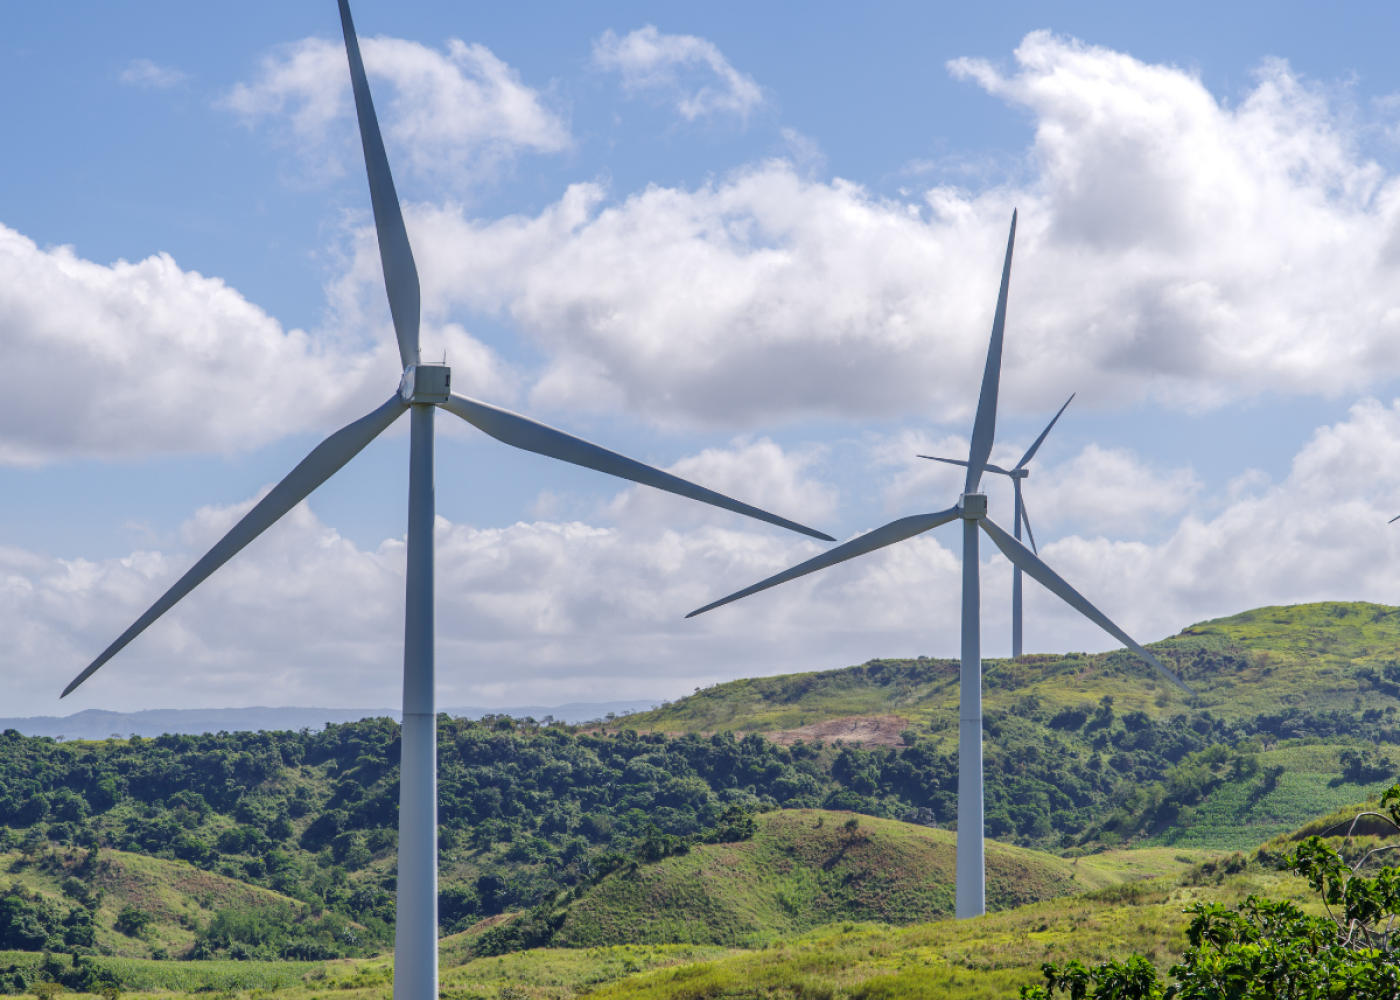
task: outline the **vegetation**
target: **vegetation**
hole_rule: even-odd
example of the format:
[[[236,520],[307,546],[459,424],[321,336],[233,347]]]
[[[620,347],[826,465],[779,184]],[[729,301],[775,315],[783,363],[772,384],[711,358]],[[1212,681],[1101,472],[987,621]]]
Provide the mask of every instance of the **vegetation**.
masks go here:
[[[1321,899],[1326,915],[1309,913],[1293,902],[1250,896],[1237,908],[1197,902],[1186,911],[1193,916],[1188,933],[1189,946],[1181,962],[1170,969],[1171,982],[1164,982],[1151,962],[1139,955],[1088,967],[1076,960],[1061,965],[1046,963],[1042,968],[1047,985],[1022,987],[1022,1000],[1049,1000],[1058,991],[1080,1000],[1153,1000],[1228,997],[1252,1000],[1390,1000],[1400,994],[1400,962],[1393,928],[1400,915],[1400,872],[1388,863],[1388,854],[1400,844],[1381,844],[1364,851],[1354,864],[1318,836],[1311,836],[1284,860],[1285,868],[1305,878]],[[1400,833],[1400,784],[1390,788],[1380,800],[1385,812],[1370,811],[1369,817],[1388,827],[1388,834]]]
[[[501,717],[439,721],[441,921],[468,957],[552,942],[591,948],[649,941],[724,948],[803,935],[822,922],[910,923],[944,913],[947,884],[903,879],[908,870],[940,871],[935,859],[956,823],[956,666],[921,658],[717,686],[606,731]],[[1030,656],[986,666],[987,832],[1007,845],[1050,852],[991,886],[993,899],[1006,905],[1077,890],[1124,847],[1151,848],[1138,857],[1186,858],[1166,866],[1134,862],[1147,875],[1199,861],[1203,852],[1243,851],[1386,788],[1400,759],[1400,611],[1373,605],[1333,603],[1258,611],[1195,626],[1153,647],[1202,693],[1188,703],[1125,654]],[[71,741],[0,734],[0,870],[0,946],[98,958],[346,959],[372,956],[391,942],[396,855],[398,728],[382,718],[313,731]],[[855,714],[898,714],[898,736],[879,745],[782,731]],[[852,814],[860,833],[834,862],[846,818],[817,825],[818,809]],[[692,905],[710,915],[699,923],[679,918]],[[1059,865],[1074,868],[1077,880],[1058,881]]]
[[[774,811],[758,817],[751,839],[702,845],[649,866],[630,861],[586,891],[563,893],[518,918],[486,931],[471,950],[477,956],[548,946],[578,948],[626,944],[692,944],[759,947],[829,923],[853,920],[908,925],[952,915],[956,843],[953,834],[904,823],[815,810]],[[991,842],[987,854],[988,906],[997,910],[1184,869],[1208,858],[1174,851],[1112,852],[1079,861]]]

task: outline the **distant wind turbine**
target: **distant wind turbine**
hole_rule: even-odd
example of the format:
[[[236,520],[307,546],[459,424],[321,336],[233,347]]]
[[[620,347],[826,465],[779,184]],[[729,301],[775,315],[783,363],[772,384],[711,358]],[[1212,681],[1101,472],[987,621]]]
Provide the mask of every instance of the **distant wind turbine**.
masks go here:
[[[406,603],[394,997],[398,1000],[438,1000],[437,955],[436,730],[434,699],[434,413],[440,406],[505,444],[683,496],[829,541],[834,538],[652,468],[515,413],[452,393],[447,365],[421,364],[419,353],[420,294],[417,273],[373,105],[347,1],[338,0],[388,299],[404,372],[397,393],[370,414],[332,434],[280,482],[142,616],[85,669],[62,693],[65,698],[132,640],[249,543],[308,496],[407,411],[412,412],[406,581]]]
[[[1011,477],[1014,487],[1015,500],[1014,537],[1020,542],[1023,521],[1034,553],[1038,553],[1022,494],[1022,480],[1029,476],[1029,471],[1026,467],[1073,398],[1073,393],[1014,468],[1009,471],[988,463],[984,467],[986,471]],[[1012,657],[1020,657],[1023,652],[1022,595],[1023,583],[1020,565],[1014,565],[1013,570],[1012,609]],[[964,467],[968,466],[968,461],[921,455],[917,457]]]
[[[958,820],[957,837],[956,914],[959,919],[982,915],[985,911],[985,888],[980,631],[979,525],[1011,562],[1124,644],[1173,683],[1194,694],[1174,673],[1099,611],[1035,555],[987,516],[987,495],[977,492],[993,445],[1006,310],[1017,216],[1013,214],[998,300],[970,447],[964,490],[958,505],[940,512],[905,517],[874,530],[763,581],[690,613],[689,618],[808,574],[920,534],[960,517],[963,522]]]

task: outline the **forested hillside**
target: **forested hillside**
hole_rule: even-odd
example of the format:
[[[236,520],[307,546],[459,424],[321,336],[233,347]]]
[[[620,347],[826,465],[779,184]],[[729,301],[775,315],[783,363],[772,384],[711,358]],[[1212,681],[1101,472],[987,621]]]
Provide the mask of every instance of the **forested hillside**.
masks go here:
[[[1192,629],[1157,646],[1203,693],[1191,703],[1151,679],[1125,654],[1038,656],[987,663],[987,833],[995,839],[1075,857],[1113,845],[1151,843],[1231,850],[1248,847],[1367,794],[1394,777],[1400,742],[1400,633],[1393,608],[1337,604],[1261,611]],[[915,659],[720,686],[604,733],[505,717],[439,720],[442,924],[448,932],[594,884],[623,860],[647,864],[732,828],[744,813],[819,807],[955,829],[957,774],[950,663]],[[219,916],[220,908],[181,917],[200,954],[286,957],[364,953],[390,941],[396,847],[398,727],[383,718],[302,731],[60,742],[6,731],[0,739],[0,851],[13,852],[13,871],[43,873],[66,895],[61,905],[37,899],[18,882],[0,906],[0,946],[82,951],[102,944],[73,929],[109,867],[135,855],[162,859],[285,896],[286,906]],[[734,729],[774,729],[875,710],[900,713],[908,723],[893,747],[735,733]],[[132,954],[154,953],[163,939],[137,932],[122,938]],[[327,915],[353,922],[353,929],[326,930]]]

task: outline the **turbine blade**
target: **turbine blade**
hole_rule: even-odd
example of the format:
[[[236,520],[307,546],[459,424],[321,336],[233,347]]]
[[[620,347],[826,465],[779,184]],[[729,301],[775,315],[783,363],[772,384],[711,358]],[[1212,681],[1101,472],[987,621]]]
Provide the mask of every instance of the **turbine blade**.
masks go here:
[[[967,461],[923,455],[917,455],[916,457],[937,461],[964,467],[969,466]],[[984,466],[985,471],[1006,475],[1010,475],[1010,472],[987,462]]]
[[[408,407],[397,394],[387,402],[366,416],[337,431],[320,444],[231,529],[214,547],[179,579],[159,600],[65,688],[61,697],[66,697],[138,635],[248,544],[339,470],[385,429]]]
[[[505,444],[699,501],[827,541],[835,541],[830,536],[699,486],[513,412],[455,394],[441,406]]]
[[[338,0],[366,168],[387,294],[403,367],[418,364],[420,309],[420,289],[418,276],[371,96],[352,19],[347,0]]]
[[[1074,393],[1061,408],[1015,467],[1018,470],[1024,467],[1034,456],[1052,428],[1077,393]]]
[[[1038,555],[1038,548],[1035,541],[1024,500],[1022,497],[1021,502],[1021,514],[1023,523],[1031,543],[1033,552]]]
[[[1388,524],[1393,523],[1397,520],[1400,520],[1400,515],[1397,515],[1396,517],[1387,522]]]
[[[1166,678],[1193,696],[1195,692],[1170,670],[1163,665],[1160,660],[1131,638],[1052,570],[1039,558],[988,518],[979,520],[983,529],[1011,562],[1129,648]]]
[[[854,539],[763,581],[689,613],[685,618],[691,618],[742,598],[797,578],[923,533],[958,517],[961,508],[955,507],[938,513],[911,516],[897,520]]]
[[[976,493],[980,484],[981,475],[994,443],[1000,372],[1012,257],[1017,219],[1017,214],[1014,210],[1004,264],[1003,272],[972,437],[964,493]]]

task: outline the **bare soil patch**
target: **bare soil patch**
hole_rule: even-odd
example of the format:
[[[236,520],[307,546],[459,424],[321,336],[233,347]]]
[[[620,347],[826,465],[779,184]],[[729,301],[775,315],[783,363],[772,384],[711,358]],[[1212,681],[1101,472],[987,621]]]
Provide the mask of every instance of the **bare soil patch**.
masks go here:
[[[790,746],[799,740],[808,743],[820,740],[830,743],[840,740],[845,743],[859,743],[866,747],[897,747],[905,745],[900,733],[910,728],[909,719],[895,715],[852,716],[829,720],[794,729],[770,732],[764,734],[770,741],[785,746]]]

